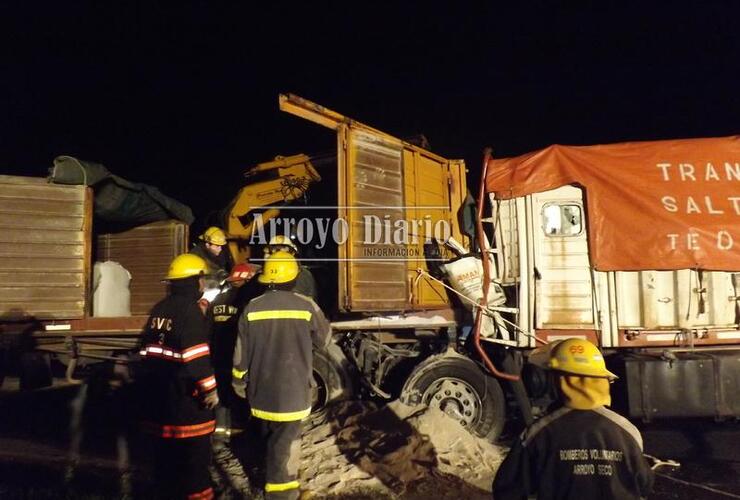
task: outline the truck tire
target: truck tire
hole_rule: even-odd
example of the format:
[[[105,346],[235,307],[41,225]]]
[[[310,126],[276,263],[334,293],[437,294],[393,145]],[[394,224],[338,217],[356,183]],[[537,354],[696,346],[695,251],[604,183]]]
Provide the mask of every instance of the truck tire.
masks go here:
[[[406,383],[402,392],[401,400],[407,404],[421,404],[439,409],[457,421],[475,435],[493,442],[501,433],[505,419],[505,397],[500,385],[496,379],[487,375],[471,360],[458,355],[445,354],[427,359],[416,368]]]
[[[314,350],[313,357],[313,373],[315,386],[312,386],[312,413],[319,412],[332,402],[350,399],[354,393],[354,389],[350,365],[340,347],[332,343],[326,349]]]

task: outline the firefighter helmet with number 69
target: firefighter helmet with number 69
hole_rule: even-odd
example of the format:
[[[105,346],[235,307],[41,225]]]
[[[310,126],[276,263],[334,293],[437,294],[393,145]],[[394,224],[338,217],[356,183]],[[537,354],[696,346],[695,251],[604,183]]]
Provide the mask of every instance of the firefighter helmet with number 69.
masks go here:
[[[550,369],[568,374],[575,375],[613,379],[619,378],[614,374],[607,370],[604,358],[602,354],[596,346],[588,340],[577,338],[571,338],[560,342],[552,348],[548,364]]]

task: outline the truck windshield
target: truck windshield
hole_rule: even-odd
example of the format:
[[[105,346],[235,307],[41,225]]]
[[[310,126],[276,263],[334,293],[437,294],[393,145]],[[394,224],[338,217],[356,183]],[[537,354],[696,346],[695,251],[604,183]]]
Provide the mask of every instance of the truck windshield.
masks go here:
[[[543,223],[543,229],[548,236],[574,236],[580,234],[582,230],[582,217],[581,206],[574,204],[566,204],[552,203],[544,206],[542,215]]]

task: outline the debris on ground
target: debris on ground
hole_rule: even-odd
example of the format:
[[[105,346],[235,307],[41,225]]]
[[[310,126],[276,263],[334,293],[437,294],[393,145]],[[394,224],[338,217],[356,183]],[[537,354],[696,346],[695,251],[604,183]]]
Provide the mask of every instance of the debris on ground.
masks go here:
[[[493,476],[505,454],[502,448],[470,434],[468,430],[439,410],[422,406],[409,406],[397,401],[379,408],[371,403],[353,401],[337,403],[308,422],[303,435],[301,485],[319,498],[429,498],[430,493],[434,498],[490,498],[490,488]]]

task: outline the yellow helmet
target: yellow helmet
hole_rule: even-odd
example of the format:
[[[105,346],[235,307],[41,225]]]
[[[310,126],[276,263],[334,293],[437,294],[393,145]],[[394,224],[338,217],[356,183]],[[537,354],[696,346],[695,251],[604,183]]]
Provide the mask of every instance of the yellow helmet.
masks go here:
[[[577,338],[570,338],[558,343],[552,349],[548,364],[548,368],[558,371],[570,374],[591,377],[596,377],[614,379],[619,377],[607,370],[603,356],[597,347],[588,340]]]
[[[205,242],[220,246],[227,245],[226,236],[223,230],[214,226],[210,226],[199,238],[205,241]]]
[[[297,253],[298,249],[294,242],[290,238],[283,235],[274,235],[270,240],[266,248],[265,249],[265,253],[269,254],[276,250],[275,246],[279,248],[276,249],[279,251],[280,247],[287,247],[291,249],[294,254]]]
[[[176,257],[171,263],[165,280],[174,280],[187,278],[195,276],[204,275],[208,273],[208,267],[206,261],[197,255],[191,254],[183,254]]]
[[[265,284],[280,284],[287,283],[295,279],[299,272],[298,264],[293,255],[288,252],[282,251],[277,251],[269,256],[266,261],[261,273],[258,278],[259,282]]]

